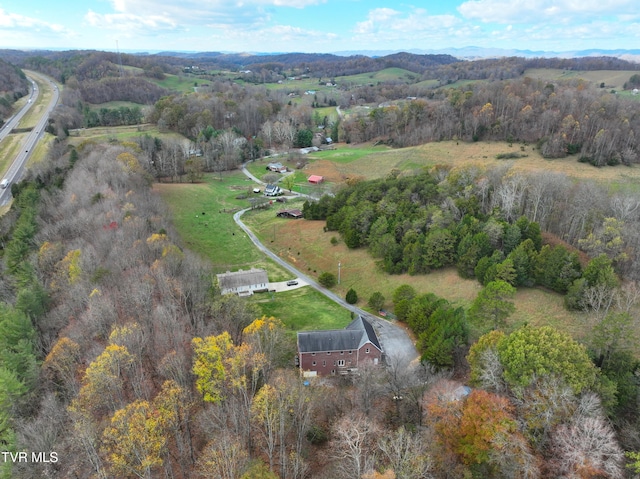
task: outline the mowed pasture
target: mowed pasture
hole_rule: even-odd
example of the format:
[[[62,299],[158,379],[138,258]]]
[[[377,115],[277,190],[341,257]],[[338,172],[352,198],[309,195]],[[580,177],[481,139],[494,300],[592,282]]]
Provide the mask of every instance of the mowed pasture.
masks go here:
[[[338,262],[340,266],[341,284],[334,289],[342,297],[353,286],[360,299],[358,305],[365,308],[367,300],[373,292],[379,291],[387,298],[385,307],[390,309],[392,292],[401,284],[411,284],[421,293],[431,292],[463,307],[468,307],[482,287],[477,281],[461,279],[453,267],[426,275],[389,275],[378,269],[375,259],[364,249],[349,250],[336,232],[324,232],[325,222],[276,218],[276,212],[282,208],[302,207],[302,199],[282,205],[275,202],[270,209],[247,212],[242,218],[271,250],[312,278],[328,270],[338,276]],[[460,167],[474,165],[484,168],[508,164],[517,172],[556,171],[576,179],[595,179],[620,188],[639,184],[640,168],[620,166],[597,168],[578,162],[576,157],[547,161],[530,145],[482,142],[472,143],[450,141],[433,143],[405,149],[392,149],[386,146],[359,145],[355,146],[339,144],[336,149],[308,155],[308,165],[295,173],[300,184],[308,174],[324,175],[329,184],[338,186],[349,178],[373,179],[383,177],[396,168],[408,174],[413,171],[438,164]],[[209,174],[202,184],[160,184],[155,187],[169,204],[174,214],[174,223],[187,247],[208,258],[219,271],[265,265],[272,281],[283,280],[288,274],[269,264],[248,241],[237,240],[228,232],[239,232],[230,215],[221,215],[215,219],[215,234],[203,227],[202,220],[194,217],[200,209],[238,208],[246,206],[246,200],[235,200],[236,188],[248,190],[254,185],[236,172],[224,175],[222,182]],[[539,288],[521,288],[515,297],[516,311],[509,320],[513,327],[525,324],[538,325],[549,324],[568,332],[579,339],[588,333],[585,314],[566,311],[562,296]],[[293,329],[340,327],[341,322],[333,323],[330,318],[342,317],[326,305],[328,300],[314,295],[303,295],[308,288],[302,288],[300,293],[267,297],[258,295],[255,299],[263,312],[277,316]],[[528,156],[515,160],[497,160],[496,155],[509,152],[520,152]],[[266,172],[265,167],[269,160],[262,160],[253,165],[255,172]],[[332,237],[336,238],[338,244],[332,244]]]
[[[206,175],[201,183],[156,183],[153,188],[167,204],[172,216],[172,222],[180,237],[180,245],[194,252],[212,265],[214,273],[247,269],[253,267],[266,269],[270,282],[278,282],[292,279],[292,274],[259,252],[244,232],[234,222],[233,213],[250,205],[246,199],[237,199],[237,195],[246,194],[254,184],[239,172],[223,173],[221,180],[219,175]],[[260,315],[272,315],[282,320],[287,327],[293,331],[305,329],[322,329],[343,328],[350,320],[348,312],[311,288],[305,287],[277,294],[265,293],[255,294],[250,300],[258,309]],[[273,217],[279,207],[274,207],[265,212]],[[271,244],[268,238],[264,243]]]
[[[596,85],[604,84],[604,88],[618,90],[622,89],[624,85],[634,74],[638,74],[638,71],[628,70],[604,70],[582,71],[554,69],[537,68],[535,69],[529,69],[524,72],[523,77],[552,81],[571,80],[581,79]]]
[[[640,167],[636,165],[630,167],[622,165],[598,168],[579,162],[577,154],[560,159],[545,159],[533,145],[525,145],[517,143],[509,144],[502,142],[483,142],[471,143],[459,141],[443,141],[400,149],[394,149],[384,146],[363,145],[357,146],[338,144],[335,149],[310,154],[307,170],[323,171],[325,176],[332,181],[339,181],[351,177],[370,179],[386,177],[393,169],[408,172],[436,165],[447,165],[453,168],[474,165],[481,168],[490,168],[507,164],[512,166],[513,170],[525,173],[540,171],[552,171],[566,175],[577,180],[591,179],[607,183],[616,188],[636,188],[640,179]],[[496,159],[497,155],[506,153],[519,153],[526,156],[517,159],[507,160]]]
[[[84,128],[70,130],[68,140],[71,145],[78,147],[85,143],[96,143],[116,141],[134,141],[139,137],[146,135],[159,138],[162,140],[174,140],[188,144],[189,140],[177,133],[171,132],[161,132],[155,125],[149,124],[142,124],[138,125]]]

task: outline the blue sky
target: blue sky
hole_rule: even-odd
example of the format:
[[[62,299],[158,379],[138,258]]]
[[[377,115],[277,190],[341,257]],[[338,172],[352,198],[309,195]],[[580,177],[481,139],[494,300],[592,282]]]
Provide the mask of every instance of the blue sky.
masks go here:
[[[0,0],[0,48],[49,48],[136,51],[182,50],[189,51],[280,52],[333,52],[363,50],[426,50],[470,46],[555,51],[564,51],[595,48],[612,49],[640,49],[640,3],[628,0],[433,0],[412,2],[372,0],[66,0],[55,2],[48,0]]]

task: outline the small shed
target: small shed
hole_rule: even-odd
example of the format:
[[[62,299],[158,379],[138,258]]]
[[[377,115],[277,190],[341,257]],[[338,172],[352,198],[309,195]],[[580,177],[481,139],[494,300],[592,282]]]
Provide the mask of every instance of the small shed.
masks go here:
[[[299,219],[303,217],[303,214],[301,210],[297,209],[286,209],[284,210],[280,210],[277,214],[278,217]]]
[[[324,177],[319,175],[312,175],[308,178],[308,182],[314,184],[319,184],[323,182],[324,181]]]

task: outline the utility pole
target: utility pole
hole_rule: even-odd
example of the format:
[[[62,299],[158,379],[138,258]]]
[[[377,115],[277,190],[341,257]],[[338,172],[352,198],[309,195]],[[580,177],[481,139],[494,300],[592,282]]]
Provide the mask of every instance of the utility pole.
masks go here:
[[[341,263],[339,260],[338,265],[338,284],[340,284],[341,280]]]

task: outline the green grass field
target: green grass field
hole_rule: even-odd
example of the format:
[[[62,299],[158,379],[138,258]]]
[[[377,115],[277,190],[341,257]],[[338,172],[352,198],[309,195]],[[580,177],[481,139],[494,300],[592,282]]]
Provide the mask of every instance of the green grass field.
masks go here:
[[[130,108],[137,107],[143,108],[147,105],[126,101],[113,101],[100,104],[95,104],[91,105],[91,110],[98,110],[102,108],[113,109],[117,109],[121,107],[126,107]]]
[[[188,92],[193,92],[196,84],[208,83],[207,81],[193,77],[178,75],[166,74],[164,80],[148,79],[148,80],[164,88],[166,88],[172,91],[187,93]]]
[[[291,278],[291,274],[259,252],[247,236],[233,221],[233,211],[247,207],[249,201],[235,199],[238,194],[244,193],[253,185],[239,171],[223,174],[223,179],[219,180],[217,175],[207,175],[202,183],[195,184],[174,184],[162,183],[154,185],[154,190],[158,192],[169,206],[173,217],[173,223],[181,238],[182,244],[210,262],[215,273],[254,267],[265,269],[271,282],[284,281]],[[256,294],[251,299],[259,309],[261,314],[278,317],[292,330],[343,328],[350,320],[348,312],[311,288],[305,287],[299,289],[277,294],[265,293]],[[275,213],[281,207],[277,205],[263,212],[265,220],[276,220]],[[268,246],[279,232],[272,226],[265,226],[271,235],[266,237],[264,241]]]
[[[261,260],[261,256],[253,246],[250,240],[234,222],[232,217],[234,212],[249,206],[248,200],[235,199],[239,195],[247,192],[253,184],[238,172],[223,175],[221,181],[218,175],[207,175],[203,182],[195,184],[185,183],[158,183],[153,188],[160,193],[168,204],[173,214],[173,221],[186,247],[210,260],[217,272],[249,267]]]
[[[145,134],[165,140],[172,139],[185,142],[185,138],[180,134],[172,132],[160,132],[156,126],[151,124],[142,124],[138,125],[111,127],[98,127],[94,128],[70,130],[69,143],[75,146],[79,146],[85,142],[103,142],[115,140],[118,141],[131,141]]]
[[[286,327],[292,331],[309,330],[340,329],[348,325],[351,320],[350,312],[327,299],[324,295],[309,286],[275,294],[263,293],[253,295],[250,301],[256,305],[265,315],[277,317],[282,320]]]

